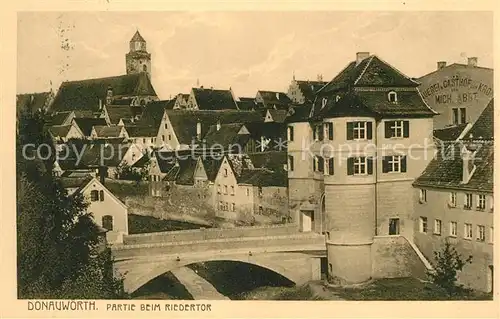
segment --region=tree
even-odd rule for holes
[[[434,252],[435,261],[433,270],[426,272],[433,283],[442,288],[447,292],[449,296],[454,296],[463,292],[463,285],[457,284],[457,274],[462,271],[466,264],[472,262],[472,256],[470,256],[465,259],[462,257],[447,239],[444,244],[441,250]]]
[[[117,168],[117,171],[118,179],[135,181],[138,183],[144,180],[148,177],[148,173],[147,166],[143,168],[139,169],[135,169],[125,163]]]
[[[43,120],[33,115],[20,115],[17,145],[17,255],[18,298],[84,298],[88,296],[95,298],[123,298],[123,290],[120,286],[120,279],[108,274],[113,272],[111,254],[98,252],[98,230],[91,214],[86,211],[86,203],[81,195],[69,196],[59,180],[54,179],[51,171],[39,157],[26,157],[23,153],[23,146],[29,143],[39,146],[46,142]],[[99,282],[91,294],[86,293],[83,282]]]

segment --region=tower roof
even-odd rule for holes
[[[144,38],[140,35],[139,31],[137,30],[136,32],[130,41],[131,42],[146,42]]]

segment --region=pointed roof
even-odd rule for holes
[[[234,110],[238,109],[237,105],[230,90],[224,90],[208,88],[192,88],[192,94],[193,94],[199,109],[200,110]]]
[[[494,140],[494,101],[492,98],[489,103],[483,111],[470,130],[466,135],[466,138],[475,140],[479,139],[490,140]]]
[[[131,38],[130,42],[146,42],[145,40],[141,35],[138,30],[137,30],[133,37]]]

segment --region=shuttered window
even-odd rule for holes
[[[406,172],[407,168],[406,165],[406,156],[401,156],[397,155],[399,156],[384,156],[382,160],[382,173],[401,172]]]
[[[325,128],[328,138],[328,140],[333,140],[333,133],[334,135],[333,128],[333,123],[329,122],[330,123],[325,123]]]
[[[362,157],[352,157],[347,159],[347,174],[350,175],[367,175],[365,174],[372,175],[373,173],[373,160],[372,158]]]
[[[365,140],[363,139],[371,140],[372,138],[372,131],[373,127],[372,122],[356,121],[358,122],[348,122],[347,125],[347,140]]]
[[[384,129],[385,133],[385,138],[408,138],[409,136],[409,121],[405,120],[398,120],[396,121],[387,121],[386,120]]]

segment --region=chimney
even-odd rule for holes
[[[438,61],[437,64],[437,68],[438,70],[443,68],[446,67],[447,62],[445,61]]]
[[[475,169],[474,160],[475,151],[475,147],[471,146],[463,146],[461,151],[462,163],[462,182],[460,182],[465,184],[468,183],[473,174]]]
[[[356,66],[360,64],[363,60],[369,57],[370,53],[368,52],[357,52],[356,57]]]
[[[105,180],[107,173],[107,167],[105,166],[100,166],[99,169],[99,179],[101,184],[105,185]]]
[[[276,92],[276,99],[278,99],[279,101],[280,97],[280,93],[278,92]]]
[[[468,66],[475,67],[477,66],[478,58],[476,57],[469,57],[468,60]]]

